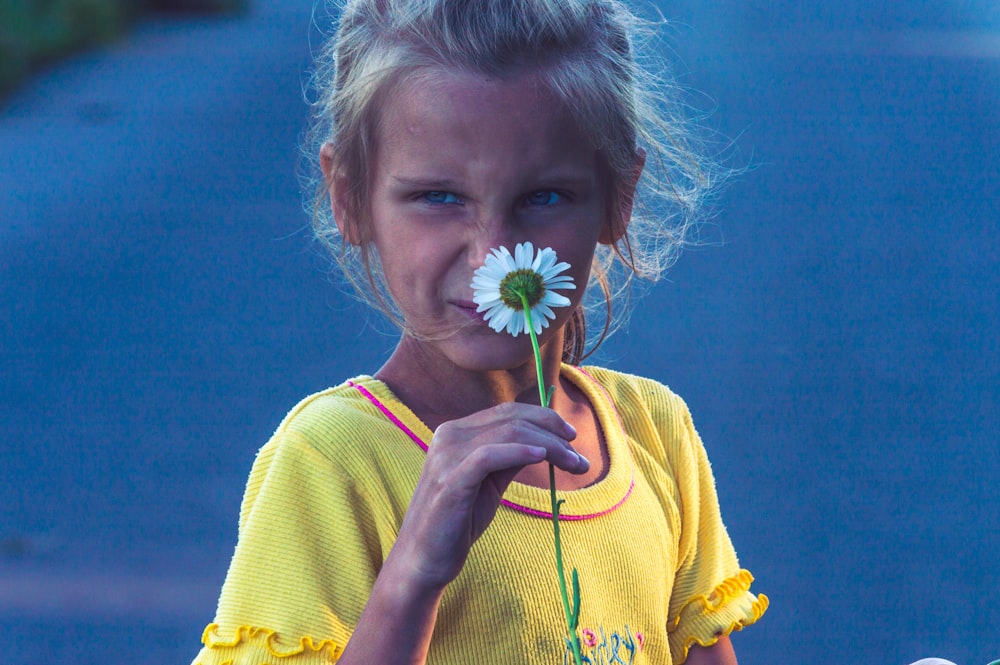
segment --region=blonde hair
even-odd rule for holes
[[[610,176],[609,219],[613,226],[625,223],[619,212],[631,202],[633,211],[626,233],[612,246],[598,246],[584,302],[567,325],[564,361],[577,364],[608,336],[616,318],[611,307],[636,275],[655,282],[675,260],[701,215],[705,196],[715,188],[715,171],[696,150],[700,145],[682,112],[681,96],[658,59],[640,60],[634,52],[640,31],[653,32],[618,0],[347,0],[340,9],[339,27],[317,57],[313,77],[313,124],[304,150],[313,163],[313,232],[329,249],[360,297],[405,326],[385,287],[376,255],[371,251],[367,226],[369,191],[381,105],[403,80],[428,69],[446,68],[501,78],[531,72],[563,103],[584,135],[591,137]],[[339,232],[329,204],[329,189],[318,168],[319,148],[329,142],[333,148],[333,170],[351,189],[342,194],[350,243]],[[632,202],[622,201],[642,150],[647,163]],[[603,330],[587,352],[586,313],[603,316]]]

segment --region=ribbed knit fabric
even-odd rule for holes
[[[256,458],[241,507],[238,542],[213,623],[207,627],[195,665],[319,664],[335,662],[351,634],[379,570],[393,543],[419,476],[432,433],[382,382],[361,377],[305,399],[291,411]],[[684,660],[691,644],[711,645],[719,636],[753,623],[767,608],[767,598],[748,592],[752,576],[741,569],[721,519],[710,464],[684,402],[665,387],[649,380],[597,368],[585,370],[564,366],[562,371],[592,402],[607,444],[610,464],[605,478],[590,487],[564,493],[562,539],[567,569],[578,568],[581,587],[581,639],[591,663],[677,664]],[[567,662],[565,626],[554,568],[548,490],[513,483],[493,523],[474,546],[464,570],[444,594],[428,660],[431,665],[497,664],[554,665]]]

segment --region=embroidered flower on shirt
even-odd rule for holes
[[[555,289],[576,289],[572,276],[559,274],[570,268],[569,264],[562,262],[558,263],[555,251],[550,248],[540,249],[536,254],[531,242],[516,244],[513,255],[506,247],[491,250],[482,266],[475,271],[472,286],[474,290],[473,300],[478,305],[477,312],[485,312],[484,318],[493,330],[500,332],[504,330],[515,337],[522,333],[527,333],[529,319],[536,335],[540,333],[555,316],[552,308],[570,305],[570,300],[561,294],[555,293]],[[525,313],[525,299],[529,312]]]

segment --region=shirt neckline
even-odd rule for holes
[[[576,521],[596,518],[609,513],[625,503],[634,488],[634,464],[622,421],[610,397],[598,381],[584,369],[565,364],[561,366],[561,375],[571,381],[584,395],[592,405],[603,433],[608,452],[608,470],[604,477],[595,483],[580,489],[558,492],[559,497],[565,500],[559,511],[561,520]],[[360,376],[348,382],[416,445],[426,452],[433,433],[384,383],[370,376]],[[549,490],[512,481],[505,492],[501,504],[505,508],[532,516],[551,519],[551,502]]]

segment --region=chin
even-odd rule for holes
[[[441,349],[443,353],[455,367],[466,371],[481,372],[487,372],[501,370],[513,370],[535,363],[529,337],[524,337],[501,339],[499,334],[490,343],[482,344],[457,344],[450,348]]]

